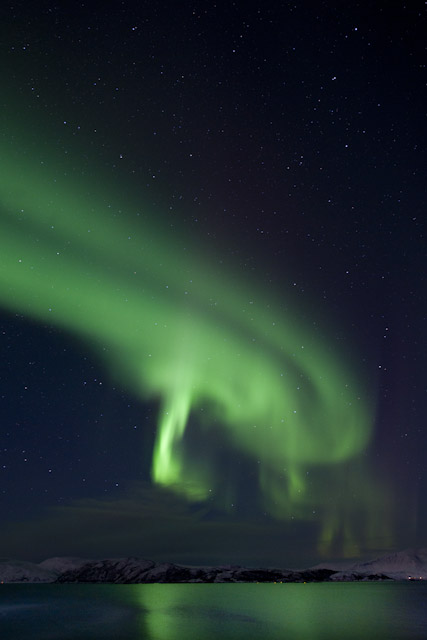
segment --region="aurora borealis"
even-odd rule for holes
[[[13,356],[6,356],[3,384],[5,446],[4,485],[12,506],[2,541],[17,555],[22,521],[38,541],[35,556],[50,545],[43,531],[52,530],[63,542],[47,553],[93,555],[94,532],[109,528],[102,549],[113,555],[129,553],[171,559],[291,563],[297,558],[355,557],[419,540],[426,525],[419,513],[425,482],[419,456],[422,446],[418,392],[410,382],[411,344],[420,344],[419,319],[411,321],[411,305],[422,296],[417,286],[408,302],[406,283],[419,268],[420,242],[416,209],[419,185],[415,181],[406,205],[392,165],[370,166],[379,125],[404,129],[406,120],[394,106],[381,121],[374,112],[373,88],[359,79],[361,95],[346,113],[347,86],[334,93],[343,62],[334,57],[337,79],[328,66],[326,48],[314,73],[302,56],[292,70],[287,66],[296,49],[281,50],[281,28],[291,42],[294,29],[272,18],[273,56],[259,13],[247,17],[244,7],[232,9],[231,32],[258,24],[252,38],[278,66],[275,74],[265,76],[268,109],[258,101],[259,76],[251,78],[257,48],[230,67],[230,86],[216,66],[217,49],[234,58],[226,36],[208,37],[202,52],[194,33],[180,56],[161,48],[164,36],[177,46],[196,14],[187,5],[178,19],[182,32],[151,6],[108,9],[101,19],[82,5],[72,19],[45,4],[45,23],[23,8],[13,20],[32,42],[17,51],[13,31],[4,35],[9,87],[2,105],[3,126],[0,150],[0,300],[5,331],[29,363],[35,359],[20,337],[26,330],[44,345],[34,394],[43,399],[39,412],[14,392],[10,370],[25,378]],[[84,353],[108,381],[81,401],[77,388],[60,371],[61,352]],[[92,532],[77,545],[69,541],[73,513]],[[53,398],[60,394],[65,406],[85,405],[88,424],[84,428]],[[35,492],[20,465],[23,450],[28,459],[52,460],[34,464]],[[327,85],[328,107],[305,132]],[[55,473],[61,493],[42,489],[45,473]],[[99,479],[111,475],[119,492],[99,490]],[[13,502],[13,485],[29,508],[27,517]],[[288,81],[293,88],[294,107],[279,93]],[[341,39],[324,15],[326,40]],[[68,51],[81,39],[83,49],[71,64]],[[256,554],[260,541],[271,548],[271,555]],[[89,368],[71,375],[87,384]],[[314,110],[304,91],[321,96]],[[87,455],[88,473],[75,472]],[[297,50],[312,36],[302,30]],[[342,133],[341,110],[352,133]],[[51,331],[64,346],[51,347]],[[303,20],[284,7],[290,22]],[[344,19],[356,24],[357,9]],[[57,27],[48,35],[53,13]],[[202,77],[199,55],[208,69]],[[46,53],[46,72],[38,71]],[[31,454],[25,441],[31,431]],[[381,197],[391,206],[383,212]],[[58,73],[65,63],[65,81]]]
[[[260,486],[266,503],[277,517],[290,517],[294,511],[303,516],[307,506],[306,465],[335,465],[358,454],[369,441],[372,419],[349,363],[347,368],[322,345],[326,338],[313,336],[309,326],[298,325],[297,310],[291,309],[284,317],[263,299],[262,292],[241,282],[233,272],[225,271],[220,280],[205,258],[189,245],[184,257],[176,240],[157,237],[155,227],[147,214],[141,230],[134,228],[130,237],[128,225],[116,221],[104,203],[112,201],[104,192],[98,207],[92,197],[90,209],[85,201],[86,194],[92,195],[89,185],[80,185],[83,196],[76,196],[66,179],[58,180],[56,170],[34,172],[30,163],[13,166],[9,156],[8,170],[3,173],[3,236],[1,299],[3,306],[77,333],[94,345],[108,345],[103,357],[124,384],[143,398],[159,400],[161,407],[152,465],[152,479],[196,501],[215,495],[215,469],[208,469],[207,460],[193,461],[181,446],[191,411],[205,430],[213,423],[240,449],[258,461]],[[53,158],[49,164],[58,167]]]

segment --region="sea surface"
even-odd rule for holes
[[[391,640],[427,639],[427,583],[412,582],[275,584],[173,584],[107,585],[41,584],[0,585],[0,640],[82,640],[226,640],[230,639],[259,640],[344,640],[348,639]]]

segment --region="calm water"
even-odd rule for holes
[[[427,583],[403,583],[240,584],[66,585],[0,585],[0,640],[58,639],[77,640],[85,639],[120,640],[216,640],[220,639],[329,640],[363,639],[376,640],[402,640],[427,638]]]

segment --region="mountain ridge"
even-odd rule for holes
[[[401,551],[383,556],[370,561],[354,563],[344,569],[339,563],[320,564],[307,569],[297,570],[270,568],[252,568],[235,565],[205,566],[195,566],[153,561],[148,559],[132,557],[95,560],[71,557],[53,557],[37,563],[5,559],[0,559],[0,583],[100,583],[104,582],[120,584],[145,583],[170,583],[193,582],[207,583],[218,582],[287,582],[389,580],[427,579],[427,548]]]

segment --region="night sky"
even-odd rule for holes
[[[396,549],[427,545],[427,390],[426,211],[427,5],[423,2],[127,2],[37,2],[5,3],[0,12],[1,97],[0,194],[0,555],[38,561],[55,554],[94,557],[136,556],[185,563],[307,566],[324,560],[371,558]]]

